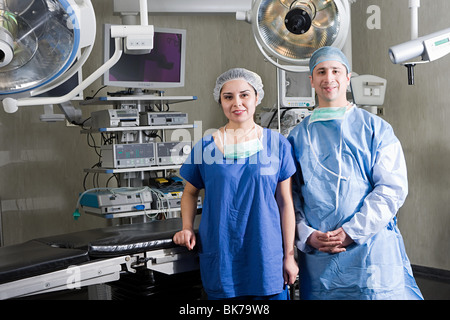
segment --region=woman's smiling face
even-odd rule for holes
[[[245,124],[249,122],[253,123],[253,118],[257,103],[258,98],[254,88],[246,81],[237,79],[237,80],[228,81],[223,85],[220,96],[220,100],[224,114],[230,122],[240,125]]]

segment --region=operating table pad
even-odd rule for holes
[[[123,263],[122,260],[116,260],[120,257],[129,257],[133,255],[170,248],[178,250],[186,250],[175,245],[172,240],[173,235],[182,228],[181,219],[168,219],[134,224],[95,229],[37,239],[18,244],[0,248],[0,291],[8,289],[11,283],[56,272],[62,272],[71,266],[100,264],[104,261]],[[198,228],[200,216],[196,220],[196,228]]]
[[[89,261],[88,253],[86,250],[70,249],[53,247],[36,240],[32,240],[21,244],[8,246],[0,248],[0,284],[21,279],[25,277],[30,277],[49,272],[66,268],[72,265],[83,263]]]

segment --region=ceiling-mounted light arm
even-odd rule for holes
[[[251,24],[252,22],[252,17],[251,19],[252,13],[252,11],[250,10],[248,11],[237,11],[236,14],[236,20],[240,21],[244,21]]]
[[[147,0],[140,0],[140,21],[142,26],[148,26],[148,7]]]
[[[389,50],[389,54],[391,61],[395,64],[400,64],[412,59],[419,57],[422,57],[422,62],[430,62],[441,58],[450,53],[450,28],[449,28],[409,41],[398,45],[392,46]]]
[[[389,55],[392,63],[404,65],[407,69],[408,73],[408,85],[414,85],[414,67],[418,64],[423,64],[442,58],[450,53],[450,28],[448,28],[432,34],[415,39],[409,41],[392,47],[389,50]],[[416,61],[412,62],[408,61],[421,56],[422,61]]]
[[[409,0],[409,6],[411,14],[411,39],[417,39],[419,36],[419,24],[418,13],[420,6],[420,0]]]
[[[105,63],[98,69],[76,87],[72,91],[65,95],[60,97],[47,97],[16,99],[10,98],[6,98],[2,101],[4,109],[7,113],[13,113],[17,111],[20,106],[50,105],[63,103],[72,99],[96,80],[104,74],[104,73],[118,62],[123,52],[122,38],[115,38],[115,47],[116,47],[113,57]]]
[[[54,105],[63,103],[72,99],[85,89],[117,63],[121,57],[123,52],[134,53],[149,53],[153,48],[154,26],[148,25],[147,12],[147,4],[146,0],[140,0],[141,12],[141,25],[117,25],[111,27],[111,37],[115,39],[115,51],[112,57],[92,74],[66,95],[59,97],[34,97],[16,99],[9,97],[5,98],[2,102],[5,111],[9,113],[13,113],[17,111],[20,106]],[[79,63],[84,62],[87,58],[90,51],[80,59]],[[64,74],[60,76],[68,79],[67,75]],[[74,65],[71,70],[75,70]],[[70,70],[65,72],[71,72]]]
[[[442,58],[450,53],[450,28],[449,28],[418,38],[418,28],[419,24],[418,17],[418,11],[420,7],[420,0],[409,0],[409,8],[411,12],[411,40],[391,47],[389,49],[389,57],[393,64],[401,64],[407,68],[408,76],[408,85],[414,85],[414,69],[417,64],[424,64]],[[422,61],[411,61],[414,59],[420,57]]]

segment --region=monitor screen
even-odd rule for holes
[[[133,55],[123,53],[119,61],[109,70],[104,74],[103,79],[104,85],[127,88],[160,89],[179,87],[183,87],[185,78],[186,35],[186,30],[180,29],[161,28],[155,27],[154,40],[154,47],[149,54]],[[105,23],[104,44],[104,58],[106,62],[113,54],[115,49],[114,40],[110,36],[110,31],[111,25]]]
[[[300,66],[297,72],[287,71],[279,69],[280,75],[280,87],[281,105],[284,107],[292,108],[313,107],[315,104],[315,90],[311,87],[311,83],[309,77],[309,72],[305,72]],[[293,69],[297,67],[289,66]]]

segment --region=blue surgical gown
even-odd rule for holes
[[[288,138],[294,149],[294,155],[298,169],[293,181],[294,202],[297,224],[297,247],[299,251],[299,268],[300,294],[302,299],[383,299],[423,299],[415,281],[400,232],[397,226],[396,213],[404,202],[408,191],[406,166],[400,142],[395,136],[391,126],[384,120],[362,109],[352,106],[346,113],[343,119],[312,122],[307,118],[292,131]],[[324,232],[335,230],[342,227],[354,241],[345,252],[336,254],[323,253],[307,245],[306,241],[313,231],[318,230]]]
[[[292,153],[292,148],[286,138],[270,130],[263,129],[263,150],[247,158],[234,160],[226,159],[216,145],[211,135],[205,137],[194,146],[190,156],[180,169],[180,175],[198,189],[205,189],[203,208],[198,237],[200,267],[203,286],[210,299],[219,299],[246,296],[265,296],[277,294],[283,291],[284,284],[283,273],[283,247],[280,214],[275,197],[275,193],[278,183],[287,179],[295,173],[296,169]]]

